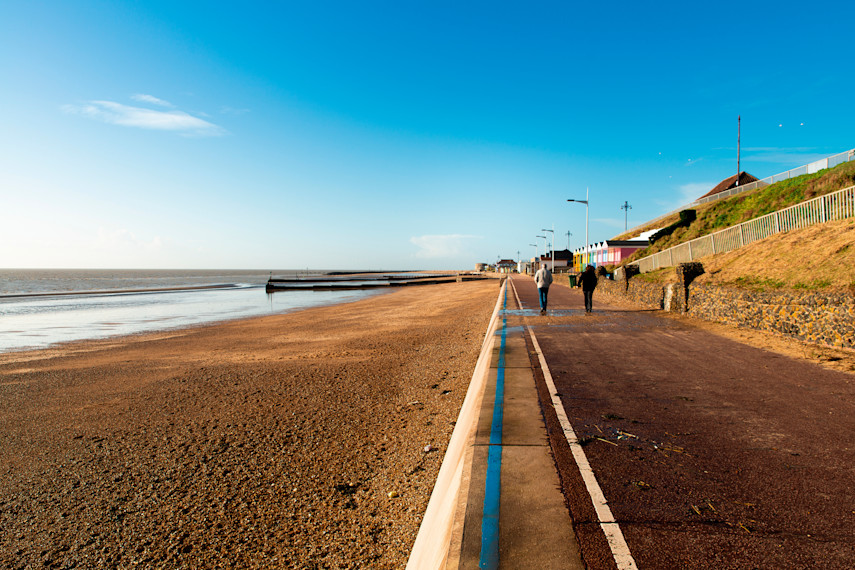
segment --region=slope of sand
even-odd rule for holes
[[[73,344],[58,349],[0,355],[0,567],[91,567],[390,568],[405,564],[478,355],[498,290],[497,281],[447,284],[407,289],[353,303],[174,332]]]

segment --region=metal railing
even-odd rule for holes
[[[664,220],[678,213],[682,210],[703,204],[713,202],[769,185],[778,182],[807,174],[812,174],[827,168],[831,168],[843,163],[855,160],[855,148],[791,170],[726,190],[705,198],[701,198],[678,209],[644,223],[624,233],[629,233],[646,226],[650,226],[659,221]]]
[[[637,265],[642,273],[693,261],[709,255],[728,252],[775,234],[802,228],[829,221],[855,217],[855,185],[842,190],[812,199],[681,244],[633,262],[629,265]]]

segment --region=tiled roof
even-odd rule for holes
[[[728,190],[737,186],[737,175],[734,175],[722,181],[711,190],[699,198],[704,198]],[[744,185],[758,180],[757,178],[744,171],[739,173],[739,185]]]

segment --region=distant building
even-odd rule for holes
[[[757,178],[744,171],[738,174],[738,184],[737,181],[737,175],[734,175],[722,181],[711,190],[699,198],[700,199],[705,198],[736,187],[745,185],[758,180]]]
[[[484,263],[477,263],[475,267],[475,271],[480,272],[488,271],[490,267],[488,264]]]
[[[497,272],[502,273],[513,273],[517,266],[517,262],[513,260],[507,259],[502,259],[497,262],[496,266]]]
[[[573,253],[569,250],[559,250],[554,252],[554,266],[558,271],[561,268],[567,267],[572,265],[573,257]],[[553,267],[553,261],[552,252],[548,252],[540,257],[540,265],[544,265],[552,269]]]

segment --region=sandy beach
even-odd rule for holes
[[[177,331],[66,345],[62,348],[0,355],[0,566],[12,568],[147,568],[399,568],[405,564],[476,361],[498,290],[497,281],[421,286],[346,304]]]

